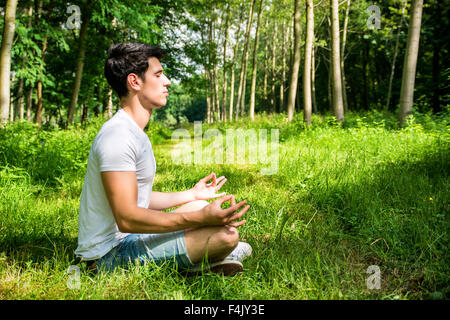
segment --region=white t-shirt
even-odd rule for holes
[[[84,260],[91,260],[100,258],[118,244],[120,240],[129,234],[120,232],[117,225],[103,186],[100,173],[104,171],[135,171],[138,184],[138,195],[137,206],[148,209],[153,181],[156,170],[156,164],[150,140],[146,134],[124,110],[120,109],[115,115],[102,126],[91,147],[80,201],[78,225],[79,229],[78,238],[78,247],[74,253]]]

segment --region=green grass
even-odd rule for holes
[[[254,122],[244,119],[235,123],[203,124],[203,130],[216,127],[223,132],[229,128],[279,129],[280,144],[278,173],[271,175],[260,175],[261,164],[175,164],[171,157],[170,130],[152,123],[149,132],[157,161],[157,173],[154,184],[154,191],[178,191],[188,188],[211,171],[229,178],[222,190],[236,195],[237,200],[247,199],[251,207],[246,215],[247,223],[240,228],[241,237],[253,245],[253,254],[244,264],[244,274],[229,278],[211,274],[195,277],[185,277],[167,266],[135,266],[128,270],[118,270],[114,274],[94,276],[82,269],[79,289],[69,289],[67,283],[71,276],[66,271],[76,261],[73,252],[77,244],[78,206],[90,144],[104,119],[96,119],[87,125],[66,130],[40,130],[29,123],[13,124],[0,129],[0,299],[411,299],[448,298],[450,280],[449,231],[449,167],[450,159],[448,113],[440,116],[418,115],[403,129],[396,128],[395,116],[373,113],[360,115],[348,114],[343,129],[329,117],[313,117],[313,127],[305,130],[299,114],[291,124],[286,122],[283,115],[257,117]],[[366,270],[371,265],[378,265],[381,271],[381,290],[371,290],[366,287]]]

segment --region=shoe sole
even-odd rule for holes
[[[207,272],[211,272],[223,275],[224,276],[233,276],[239,273],[243,272],[243,266],[241,262],[237,261],[233,261],[229,260],[230,261],[222,261],[203,266],[203,269],[195,270],[187,270],[186,273],[189,277],[190,276],[200,275]]]

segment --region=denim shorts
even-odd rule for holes
[[[131,264],[137,263],[143,265],[150,262],[159,265],[166,263],[174,267],[185,269],[194,266],[188,255],[185,240],[185,230],[159,234],[130,234],[123,238],[119,244],[102,257],[96,260],[97,266],[97,271],[101,271],[112,272],[115,268],[120,267],[125,268]]]

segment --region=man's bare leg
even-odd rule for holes
[[[229,255],[238,244],[239,242],[239,234],[237,228],[228,226],[213,226],[190,229],[186,230],[185,237],[186,245],[189,257],[194,264],[201,262],[205,256],[212,262],[222,260]],[[208,201],[198,200],[185,204],[173,211],[178,212],[186,212],[199,210],[209,204]]]

